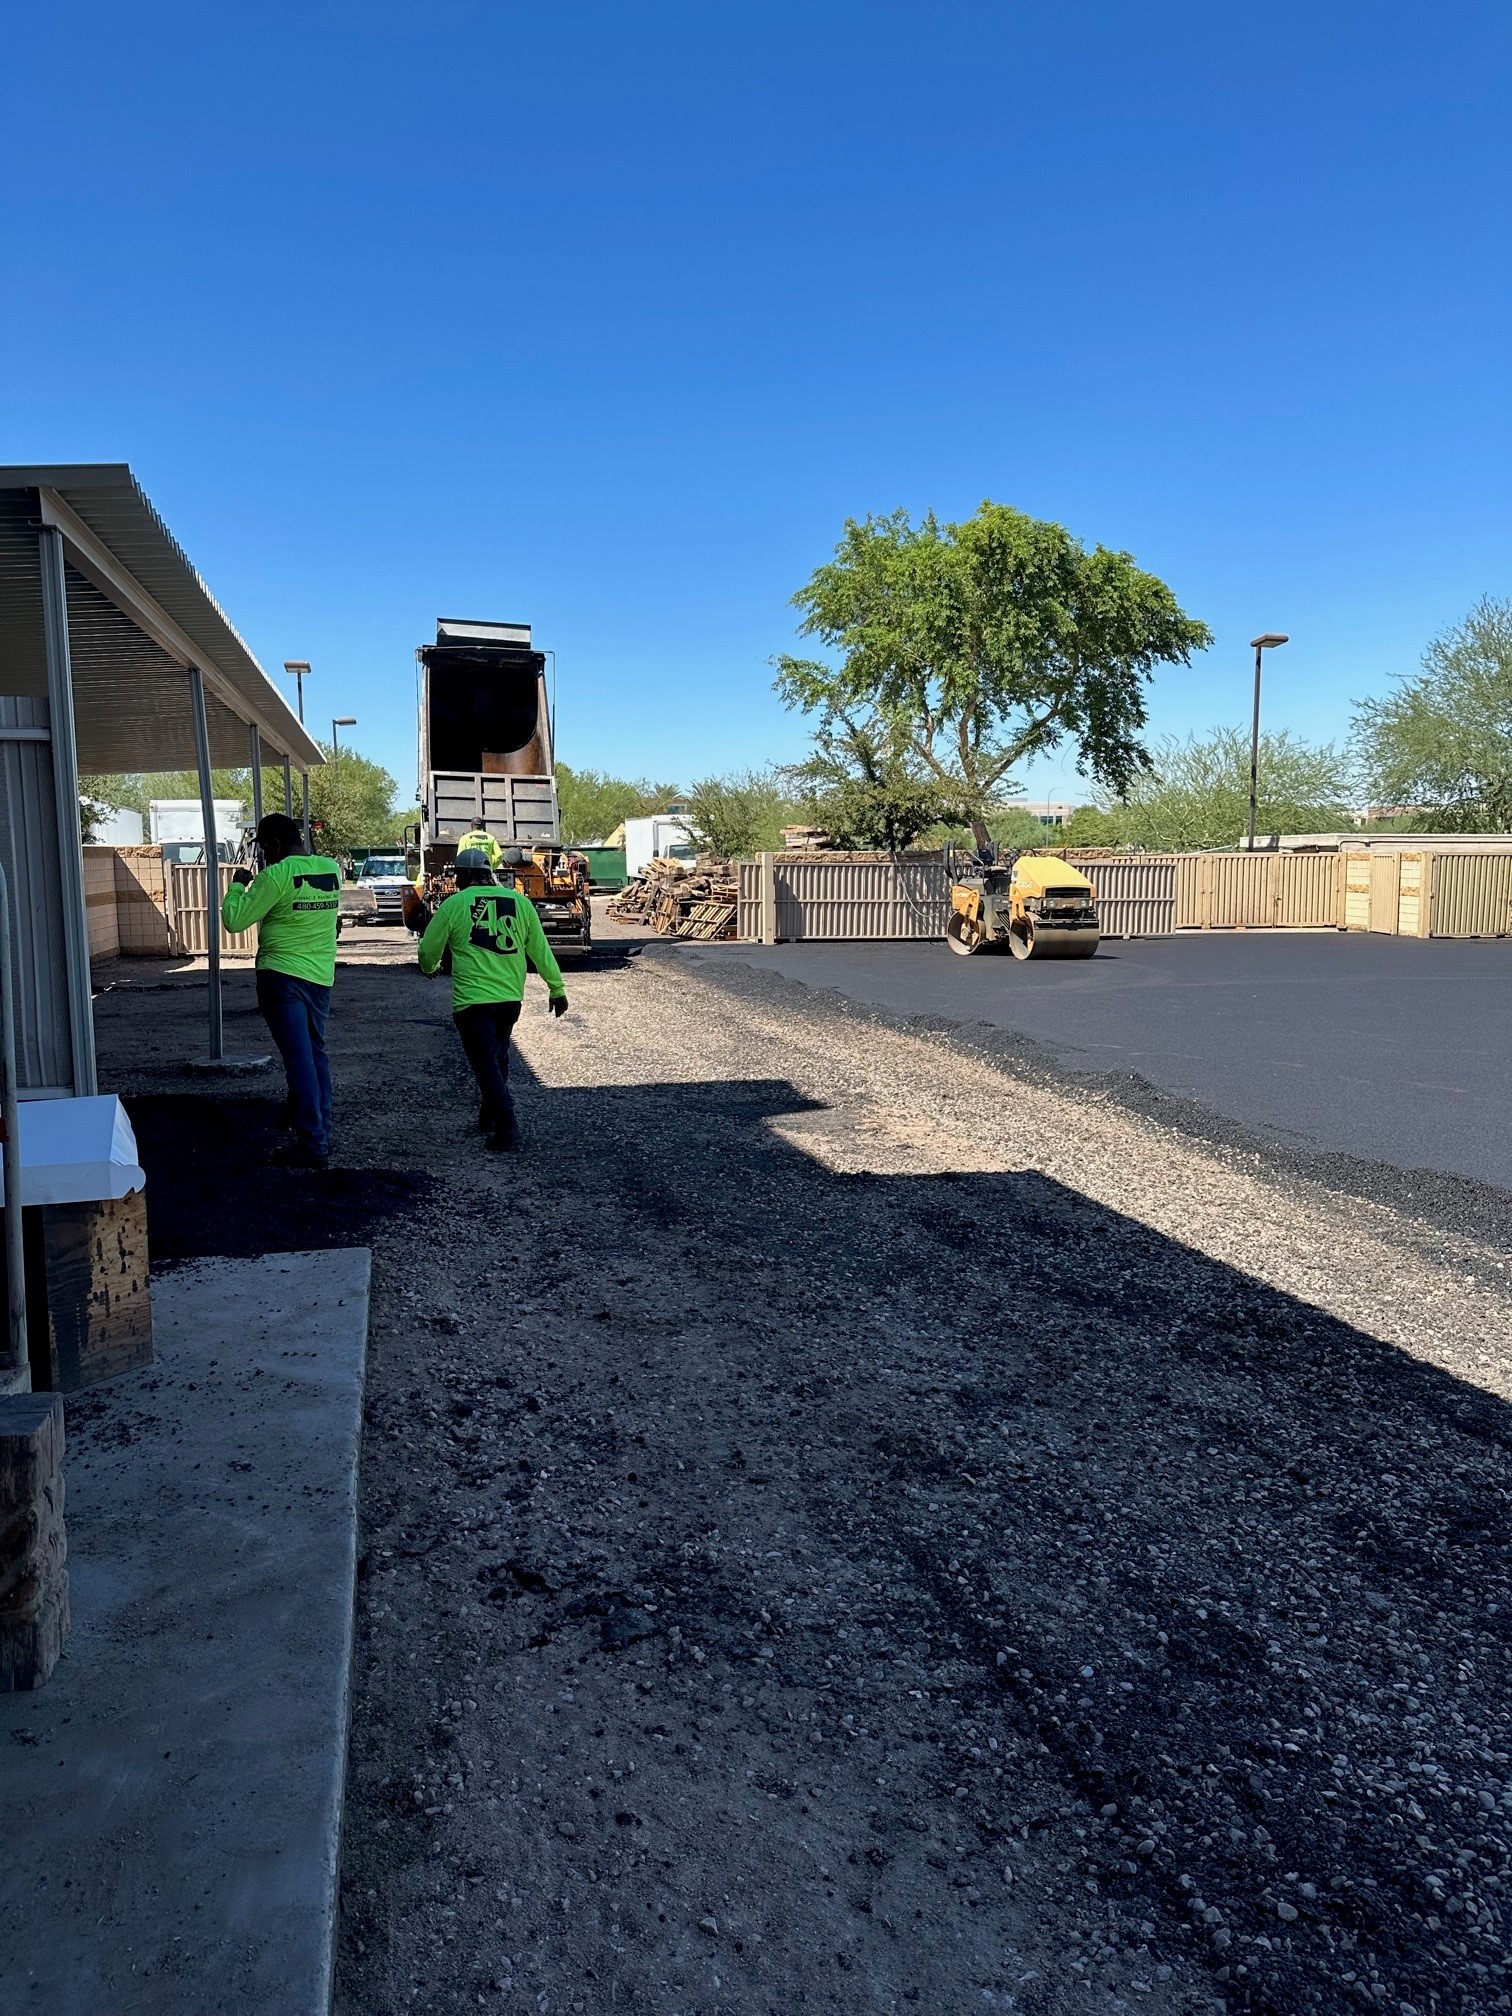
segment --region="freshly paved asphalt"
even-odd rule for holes
[[[1137,1075],[1241,1124],[1284,1130],[1297,1144],[1417,1169],[1449,1171],[1512,1190],[1512,941],[1423,941],[1334,933],[1276,935],[1258,932],[1107,942],[1092,961],[1022,963],[1005,957],[958,958],[939,943],[739,945],[699,950],[699,958],[731,958],[901,1014],[994,1024],[1048,1045],[1063,1068]]]

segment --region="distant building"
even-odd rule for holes
[[[1075,808],[1071,803],[1047,801],[1013,801],[1010,809],[1023,812],[1038,819],[1039,823],[1048,828],[1061,828],[1069,822]]]

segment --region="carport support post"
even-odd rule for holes
[[[293,810],[292,777],[290,759],[286,756],[282,760],[284,801],[284,814],[292,818]]]
[[[15,1003],[9,886],[4,869],[0,866],[0,1151],[3,1155],[8,1311],[7,1350],[0,1362],[0,1393],[30,1390],[27,1332],[25,1268],[21,1195],[21,1165],[15,1055]]]
[[[250,771],[254,830],[260,826],[263,818],[263,798],[260,729],[255,721],[250,728]]]
[[[308,770],[301,772],[302,786],[302,825],[304,850],[307,856],[311,851],[311,838]]]
[[[760,898],[760,943],[774,946],[777,942],[777,914],[775,856],[772,852],[763,852],[758,855]]]
[[[189,682],[205,843],[204,850],[206,884],[206,938],[209,972],[209,1055],[212,1062],[220,1062],[224,1056],[220,953],[219,864],[208,731],[203,679],[199,666],[189,666]]]
[[[44,525],[39,531],[39,546],[53,782],[59,850],[59,867],[74,1096],[95,1096],[97,1089],[83,863],[63,537],[59,528]]]

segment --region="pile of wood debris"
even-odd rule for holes
[[[692,865],[666,857],[657,857],[608,904],[608,915],[618,921],[646,924],[661,934],[707,941],[735,938],[738,892],[737,871],[729,861],[702,855]]]

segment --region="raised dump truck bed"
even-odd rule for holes
[[[419,758],[424,850],[452,847],[468,829],[481,825],[502,846],[533,847],[557,841],[559,826],[544,654],[532,648],[530,625],[438,618],[436,642],[417,651],[423,677],[419,719]]]

